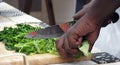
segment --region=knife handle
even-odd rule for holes
[[[59,24],[59,26],[64,33],[68,31],[67,30],[71,27],[70,26],[68,22],[67,23]]]
[[[70,27],[76,23],[76,20],[72,21],[70,21],[65,23],[59,24],[59,26],[63,32],[67,32],[67,31]]]

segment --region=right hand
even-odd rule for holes
[[[89,41],[90,45],[89,51],[91,51],[92,48],[94,44],[98,37],[100,29],[104,23],[104,21],[106,26],[109,22],[108,22],[110,18],[110,15],[105,17],[106,18],[103,18],[99,20],[95,18],[93,18],[90,16],[85,14],[87,13],[89,8],[91,5],[91,3],[90,3],[86,5],[85,4],[84,8],[75,15],[74,18],[76,18],[79,20],[70,28],[69,29],[63,36],[61,36],[56,42],[56,47],[58,51],[61,56],[67,58],[65,57],[69,58],[67,57],[72,57],[78,54],[79,52],[80,54],[80,50],[78,50],[78,46],[81,45],[82,41],[83,37],[84,38]],[[96,23],[99,22],[101,23]]]

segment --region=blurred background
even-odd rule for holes
[[[33,1],[32,2],[30,9],[30,15],[39,19],[47,23],[49,22],[48,19],[47,13],[45,12],[46,10],[46,6],[44,1],[46,0],[31,0],[29,1]],[[3,1],[13,6],[22,11],[24,11],[24,7],[26,3],[24,2],[29,0],[4,0]],[[86,2],[86,0],[76,0],[77,1],[75,5],[76,5],[75,12],[79,11]],[[63,21],[65,20],[61,20],[59,21]],[[59,17],[58,19],[60,19]],[[58,0],[58,1],[59,1],[60,0]],[[57,13],[58,13],[58,12],[57,11]],[[72,13],[72,15],[73,15],[73,14]],[[74,1],[75,1],[75,0],[74,0]]]
[[[32,5],[31,9],[30,14],[31,15],[39,19],[41,19],[41,15],[40,17],[41,13],[41,0],[32,0]],[[25,0],[11,0],[13,1],[9,0],[2,0],[5,2],[13,6],[18,9],[22,10],[23,11],[25,4]]]

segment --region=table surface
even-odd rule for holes
[[[45,26],[42,21],[27,14],[23,12],[22,12],[19,10],[4,2],[1,2],[0,5],[0,30],[4,28],[4,26],[12,26],[19,23],[35,23],[39,24],[37,23],[42,24],[44,25],[41,25],[41,27],[46,27],[47,26],[45,23]],[[96,65],[96,63],[90,60],[88,61],[84,61],[69,63],[55,64],[51,64],[54,65]],[[97,52],[95,51],[100,52],[100,50],[99,50],[95,48],[94,47],[94,51],[92,52]],[[110,65],[120,65],[120,62],[117,63],[113,64]]]

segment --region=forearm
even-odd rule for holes
[[[120,5],[120,0],[92,0],[91,5],[86,14],[88,16],[92,18],[93,19],[97,20],[98,21],[104,18],[108,16],[117,9]],[[100,22],[98,22],[98,23],[99,23]]]

